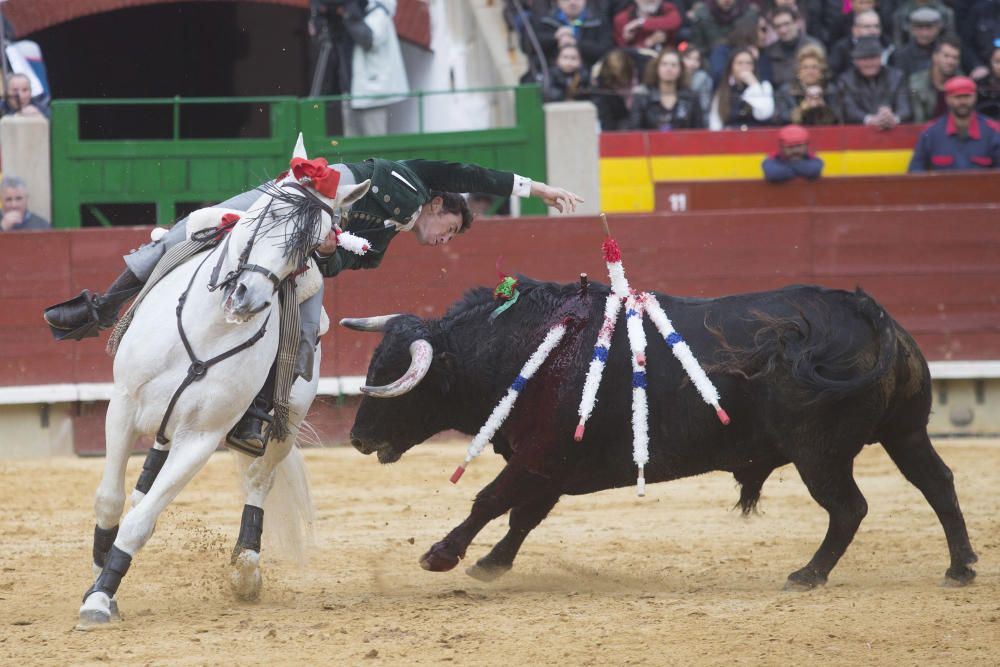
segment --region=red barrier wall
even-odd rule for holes
[[[693,296],[708,296],[772,288],[792,283],[814,283],[851,289],[860,284],[915,336],[929,359],[1000,359],[1000,228],[996,206],[976,205],[869,211],[829,209],[671,215],[655,214],[611,217],[612,230],[621,246],[630,282],[637,287]],[[327,282],[326,304],[333,322],[341,317],[396,312],[438,315],[468,287],[495,284],[497,257],[504,256],[503,269],[547,280],[574,281],[582,270],[603,283],[608,279],[600,253],[601,230],[596,217],[480,221],[471,234],[443,247],[420,248],[409,235],[402,234],[378,271],[348,273]],[[4,277],[0,284],[0,385],[111,381],[111,359],[104,353],[104,337],[79,343],[53,342],[40,315],[45,305],[70,297],[84,287],[103,289],[123,267],[119,256],[146,238],[148,229],[88,229],[0,235],[0,253]],[[362,375],[379,336],[337,329],[326,337],[322,375]]]

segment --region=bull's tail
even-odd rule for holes
[[[854,293],[844,295],[843,306],[854,310],[870,327],[878,343],[877,359],[873,365],[871,347],[842,332],[845,321],[816,304],[811,305],[808,312],[801,308],[797,316],[776,317],[767,313],[757,312],[753,314],[761,325],[754,335],[753,345],[747,350],[722,343],[723,363],[715,365],[713,370],[732,372],[752,380],[765,379],[780,368],[787,369],[797,386],[804,390],[804,400],[809,403],[825,402],[852,395],[870,386],[884,376],[893,366],[897,352],[896,325],[886,311],[870,296],[859,289]]]
[[[838,344],[838,336],[808,336],[801,346],[791,346],[786,352],[786,357],[790,363],[792,376],[800,385],[814,392],[816,403],[851,395],[868,387],[883,377],[893,366],[896,355],[897,338],[894,321],[878,303],[859,288],[846,302],[854,307],[859,315],[868,321],[878,341],[878,356],[875,364],[869,370],[858,373],[858,367],[863,363],[865,350],[857,350],[855,342],[849,340],[846,349]]]

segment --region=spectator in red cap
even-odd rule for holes
[[[910,173],[937,170],[995,169],[1000,159],[1000,135],[994,122],[975,111],[976,99],[976,86],[973,80],[963,76],[949,78],[944,87],[948,112],[936,120],[920,135],[908,168]]]
[[[823,161],[809,151],[809,133],[804,127],[794,124],[784,126],[778,133],[779,150],[764,160],[762,164],[765,180],[774,183],[789,181],[797,177],[814,180],[820,177],[824,165]]]

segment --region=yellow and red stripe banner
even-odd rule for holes
[[[604,133],[600,134],[601,206],[607,212],[654,211],[654,182],[667,181],[762,179],[761,160],[777,150],[777,127],[747,130],[648,132]],[[863,126],[835,126],[810,129],[810,149],[825,161],[824,176],[888,175],[905,173],[913,148],[924,125],[904,125],[889,131],[877,131]]]

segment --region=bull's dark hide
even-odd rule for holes
[[[810,587],[823,582],[850,542],[868,507],[852,476],[853,459],[865,444],[881,442],[906,476],[926,494],[945,527],[952,558],[949,578],[968,582],[975,574],[967,565],[975,561],[948,470],[932,448],[926,430],[931,399],[928,366],[912,338],[866,293],[794,285],[780,290],[707,299],[680,298],[658,293],[657,298],[714,382],[733,423],[724,427],[701,398],[653,325],[646,321],[650,457],[644,473],[649,484],[721,469],[732,472],[741,485],[740,506],[747,513],[757,504],[763,483],[774,468],[792,461],[815,499],[831,514],[828,537],[810,563],[790,576],[790,585]],[[355,447],[386,462],[397,460],[407,449],[448,428],[474,435],[553,323],[566,320],[569,333],[523,391],[511,415],[492,442],[508,464],[499,477],[478,495],[471,516],[421,559],[426,569],[449,569],[459,562],[473,536],[490,520],[511,509],[511,532],[470,573],[484,578],[509,569],[524,536],[541,521],[562,494],[582,494],[635,483],[635,468],[632,460],[630,351],[623,320],[619,320],[594,412],[581,444],[573,440],[582,385],[602,318],[607,286],[540,283],[522,277],[520,302],[492,323],[487,319],[496,305],[488,289],[472,289],[438,321],[403,315],[390,321],[368,369],[368,385],[385,385],[403,374],[409,364],[409,343],[422,337],[436,350],[428,375],[410,392],[392,399],[364,398],[351,433]]]

